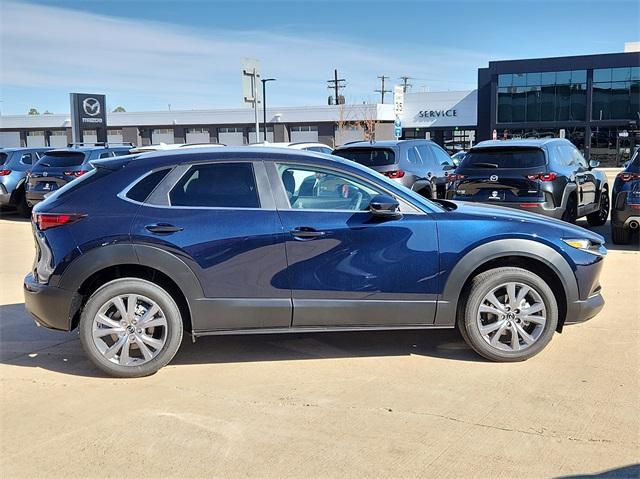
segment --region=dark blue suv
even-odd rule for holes
[[[149,375],[168,363],[176,353],[185,329],[195,338],[206,335],[361,330],[459,328],[473,350],[493,361],[520,361],[537,354],[565,324],[585,321],[598,313],[604,304],[598,279],[606,252],[602,236],[564,222],[520,211],[486,205],[429,200],[375,172],[348,160],[304,151],[250,147],[172,151],[93,162],[95,169],[49,196],[34,209],[33,220],[36,254],[32,272],[24,279],[25,304],[40,325],[66,331],[78,328],[84,349],[95,365],[112,375],[126,377]]]
[[[45,195],[60,188],[69,182],[85,174],[92,168],[90,162],[99,159],[110,158],[116,156],[128,155],[132,145],[122,146],[98,145],[87,146],[83,144],[79,146],[71,146],[67,148],[50,150],[31,168],[26,185],[26,200],[28,207],[32,207],[43,199]]]
[[[632,232],[637,232],[640,227],[640,149],[636,148],[634,155],[623,171],[616,176],[612,192],[611,228],[612,238],[613,242],[617,244],[625,244],[629,243]]]

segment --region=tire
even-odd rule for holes
[[[587,221],[590,226],[601,226],[605,224],[609,216],[610,206],[609,192],[607,187],[603,187],[600,197],[600,206],[598,210],[586,216]]]
[[[615,226],[612,222],[611,226],[612,240],[614,244],[629,244],[630,240],[630,236],[631,234],[630,230],[621,226]]]
[[[24,190],[20,191],[22,192],[18,192],[18,201],[16,206],[17,212],[19,215],[25,218],[29,218],[31,215],[32,208],[29,207],[26,200],[26,196]]]
[[[540,277],[528,270],[514,267],[501,267],[484,272],[473,278],[466,299],[462,302],[458,317],[458,327],[464,339],[471,348],[486,359],[498,362],[513,362],[526,360],[540,352],[551,340],[558,323],[558,308],[556,299],[548,284]],[[519,303],[511,302],[500,303],[501,299],[506,299],[509,284],[515,284],[513,294],[517,297],[520,293],[524,294]],[[486,297],[492,293],[502,308],[497,309],[498,304],[488,302]],[[486,312],[490,308],[499,313]],[[531,314],[523,315],[530,308]],[[525,310],[522,305],[528,305]],[[481,331],[481,325],[485,330]]]
[[[163,289],[154,283],[136,278],[122,278],[107,283],[94,292],[87,302],[82,312],[79,327],[80,339],[84,350],[92,362],[101,370],[110,376],[126,378],[142,377],[153,374],[170,362],[175,355],[181,343],[183,334],[183,324],[179,309],[172,297]],[[146,319],[145,313],[153,309],[155,305],[157,311]],[[144,324],[150,324],[145,329]]]
[[[562,216],[562,220],[571,223],[575,223],[577,219],[577,202],[575,194],[571,194],[568,199],[564,214]]]

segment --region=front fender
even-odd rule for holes
[[[457,262],[446,279],[441,296],[438,301],[435,324],[442,326],[453,326],[456,322],[456,312],[460,295],[465,284],[475,270],[489,261],[504,257],[520,257],[531,258],[541,262],[550,268],[559,278],[565,289],[568,316],[573,313],[574,304],[579,298],[579,292],[577,282],[572,269],[567,261],[559,252],[547,245],[526,239],[501,239],[480,245],[466,253],[464,257]]]

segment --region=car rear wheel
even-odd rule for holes
[[[558,322],[558,309],[555,296],[545,281],[534,273],[525,269],[513,267],[503,267],[490,270],[480,274],[473,278],[467,299],[459,315],[458,326],[467,342],[478,354],[492,361],[509,362],[526,360],[541,351],[551,340]]]
[[[612,224],[611,227],[612,236],[612,240],[614,244],[628,244],[630,241],[630,234],[631,234],[630,230],[621,226],[616,226]]]
[[[564,214],[562,216],[562,220],[571,223],[575,223],[577,216],[577,201],[575,195],[571,194],[568,199]]]
[[[156,284],[138,278],[124,278],[109,282],[92,294],[82,312],[79,328],[82,346],[93,363],[100,369],[111,376],[122,377],[139,377],[153,374],[168,363],[175,355],[182,340],[183,326],[179,309],[169,294]]]
[[[598,210],[588,215],[587,216],[587,221],[589,225],[594,226],[600,226],[605,224],[608,218],[609,214],[610,206],[609,193],[607,188],[603,187],[601,194],[600,202],[600,206]]]

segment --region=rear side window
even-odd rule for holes
[[[437,146],[432,146],[431,149],[435,157],[438,164],[442,166],[447,165],[453,165],[451,158],[448,153],[444,151],[444,150]]]
[[[35,155],[35,153],[26,153],[21,155],[21,163],[26,164],[32,164],[33,162],[33,155]]]
[[[147,175],[136,183],[127,193],[125,197],[138,202],[144,202],[149,196],[155,188],[164,178],[170,170],[169,168],[165,169],[162,169]]]
[[[545,156],[543,151],[537,148],[492,148],[486,149],[472,150],[466,154],[460,166],[461,168],[484,169],[525,169],[545,166]]]
[[[423,165],[422,159],[418,153],[418,150],[414,147],[410,147],[407,151],[407,158],[410,164],[417,167],[422,167]]]
[[[178,182],[169,194],[171,206],[211,207],[232,208],[259,208],[260,204],[252,165],[248,163],[213,163],[192,166]]]
[[[382,148],[347,148],[334,151],[334,155],[351,160],[368,167],[391,165],[395,163],[395,154],[392,149]]]
[[[81,152],[69,152],[66,151],[62,152],[48,152],[42,157],[38,163],[40,165],[48,167],[69,167],[83,165],[85,158],[85,154]]]

